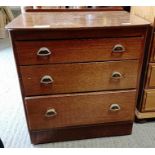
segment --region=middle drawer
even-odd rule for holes
[[[148,73],[147,82],[146,88],[154,88],[155,86],[155,63],[149,63]]]
[[[84,63],[62,64],[45,65],[29,66],[20,66],[20,70],[24,91],[25,96],[43,95],[50,94],[66,93],[81,92],[99,91],[104,90],[110,90],[123,89],[136,88],[137,75],[138,71],[138,66],[139,62],[135,60],[128,61],[122,61],[114,62],[116,61],[106,62],[100,62]]]

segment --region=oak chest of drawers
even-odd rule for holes
[[[148,36],[147,46],[147,50],[149,54],[147,55],[145,59],[145,63],[143,69],[143,75],[141,78],[141,83],[142,83],[141,87],[142,87],[139,92],[138,104],[137,105],[136,115],[137,121],[141,122],[145,122],[146,120],[151,118],[155,118],[155,22],[151,24],[150,28],[150,32]]]
[[[144,47],[149,23],[139,17],[131,16],[128,13],[121,11],[111,12],[77,12],[27,13],[18,17],[11,23],[7,27],[10,31],[18,73],[28,127],[32,143],[36,144],[48,142],[88,138],[107,136],[126,135],[131,134],[138,87],[139,89],[139,79],[141,72],[141,68],[144,57]]]

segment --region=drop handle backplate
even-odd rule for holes
[[[53,108],[49,108],[45,113],[45,117],[53,117],[57,115],[57,113],[55,109]]]
[[[118,111],[122,110],[121,109],[119,105],[117,104],[111,104],[109,110],[113,112]]]
[[[48,75],[45,75],[41,78],[40,83],[43,84],[52,84],[54,81],[52,77]]]
[[[117,80],[121,79],[122,78],[123,78],[122,74],[119,72],[116,71],[112,73],[111,78]]]
[[[51,51],[46,47],[42,47],[38,50],[37,54],[38,56],[43,57],[51,55]]]
[[[117,44],[113,47],[112,52],[115,53],[121,53],[125,52],[125,47],[124,46],[120,44]]]

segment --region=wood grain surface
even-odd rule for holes
[[[43,95],[48,94],[68,93],[79,92],[97,91],[108,90],[112,90],[127,89],[136,88],[137,81],[138,69],[139,61],[135,60],[129,60],[131,61],[105,62],[84,63],[62,64],[46,65],[26,66],[22,66],[20,67],[20,71],[24,89],[24,92],[25,96]],[[53,83],[47,84],[41,84],[40,82],[43,76],[46,76],[44,75],[49,75],[54,79]],[[119,72],[121,74],[121,78],[119,79],[113,79],[111,75],[115,72]]]
[[[18,59],[19,65],[26,65],[43,64],[60,63],[81,62],[96,61],[117,60],[135,59],[139,59],[140,58],[143,46],[143,37],[135,37],[129,38],[123,37],[125,38],[114,38],[92,39],[84,39],[62,40],[54,40],[30,41],[18,41],[15,43],[16,45]],[[43,47],[47,48],[51,51],[51,55],[49,56],[37,56],[37,54],[38,50]],[[126,50],[123,52],[112,52],[114,46],[119,44],[123,46]]]
[[[146,111],[155,111],[155,90],[153,89],[146,89],[144,94],[143,105],[143,112]]]
[[[109,123],[99,124],[95,125],[81,126],[67,128],[63,128],[54,130],[54,129],[49,130],[37,131],[30,131],[31,139],[32,143],[35,144],[51,142],[66,141],[71,140],[75,140],[84,139],[101,137],[106,136],[118,136],[127,135],[131,134],[132,130],[132,125],[134,124],[130,121],[124,121],[126,122]]]
[[[151,57],[151,62],[155,62],[155,31],[153,35],[152,47],[151,52],[152,50],[151,54],[152,52]]]
[[[149,63],[148,74],[146,87],[144,88],[155,88],[155,63]]]
[[[28,122],[30,130],[42,130],[56,128],[64,127],[81,125],[96,124],[109,122],[126,121],[132,121],[134,116],[135,94],[136,96],[135,90],[131,91],[113,92],[85,93],[81,94],[63,95],[45,96],[39,97],[32,97],[25,100],[27,115],[28,113]],[[47,110],[53,108],[54,108],[57,113],[58,114],[52,117],[46,117],[45,114]],[[110,106],[113,104],[117,104],[121,107],[119,111],[110,111]]]
[[[106,12],[102,11],[93,12],[89,11],[90,12],[57,12],[47,13],[41,12],[43,13],[25,13],[16,18],[15,20],[10,23],[5,27],[8,29],[58,29],[62,29],[67,28],[71,29],[78,28],[76,29],[87,28],[93,28],[98,27],[96,28],[105,27],[128,26],[143,25],[147,25],[150,23],[149,22],[139,17],[134,15],[130,15],[130,14],[124,11],[110,11]]]

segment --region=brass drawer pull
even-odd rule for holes
[[[45,117],[52,117],[56,115],[57,115],[57,113],[55,109],[53,108],[51,108],[47,110],[45,114]]]
[[[116,79],[117,80],[122,78],[123,77],[121,73],[119,72],[113,72],[111,76],[112,79]]]
[[[119,111],[121,109],[119,105],[117,104],[113,104],[111,105],[109,110],[114,112],[115,111]]]
[[[123,53],[125,50],[124,46],[120,44],[117,44],[113,47],[112,52],[117,53]]]
[[[45,84],[50,84],[54,82],[53,78],[51,76],[47,75],[46,75],[42,77],[40,83]]]
[[[43,47],[39,49],[37,53],[38,56],[47,56],[51,55],[51,51],[47,48],[45,47]]]

